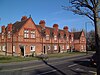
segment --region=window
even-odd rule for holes
[[[66,41],[70,40],[69,39],[68,36]]]
[[[74,41],[73,36],[71,40],[73,41],[73,39]]]
[[[83,49],[83,45],[81,45],[81,49]]]
[[[69,45],[67,45],[67,49],[69,49]]]
[[[82,41],[85,41],[84,37],[83,39],[82,37]]]
[[[10,31],[8,31],[8,38],[11,38]]]
[[[35,51],[35,46],[30,46],[30,50],[33,51]]]
[[[49,40],[49,35],[46,35],[46,40]]]
[[[48,46],[48,50],[50,50],[50,46]]]
[[[2,50],[5,51],[6,51],[5,46],[2,46]]]
[[[57,36],[55,34],[54,39],[55,40],[57,40]]]
[[[62,45],[62,49],[64,49],[64,45]]]
[[[15,52],[15,46],[13,46],[13,52]]]
[[[24,38],[29,38],[29,30],[24,30]]]
[[[57,50],[57,45],[54,45],[54,50]]]
[[[4,33],[2,33],[2,39],[4,39]]]
[[[31,31],[31,38],[35,38],[35,31]]]

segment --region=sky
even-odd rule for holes
[[[7,26],[7,24],[11,23],[15,23],[16,21],[20,21],[22,16],[26,16],[29,17],[31,15],[32,18],[35,23],[35,24],[39,24],[40,20],[45,20],[46,24],[46,26],[51,27],[54,25],[52,24],[57,24],[59,25],[59,29],[63,29],[64,26],[68,26],[70,32],[74,27],[77,31],[78,30],[86,29],[85,25],[86,27],[87,25],[87,31],[93,30],[94,28],[95,27],[91,24],[91,20],[90,20],[86,17],[77,15],[73,13],[70,11],[64,10],[62,6],[69,6],[70,4],[69,5],[69,0],[0,0],[0,28],[3,25]]]

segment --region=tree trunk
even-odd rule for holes
[[[97,65],[97,75],[100,75],[100,46],[99,41],[100,43],[99,36],[100,38],[99,34],[99,30],[98,32],[99,29],[100,31],[98,21],[96,17],[97,17],[96,12],[94,15],[94,19],[95,31],[95,40],[96,52],[97,58],[96,56],[97,62],[96,61]]]

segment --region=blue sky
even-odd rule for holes
[[[68,0],[0,0],[0,26],[10,24],[8,23],[13,23],[17,21],[20,21],[21,17],[25,15],[26,15],[28,18],[30,14],[31,15],[33,20],[36,23],[34,24],[38,24],[40,20],[45,20],[46,24],[46,26],[50,27],[54,26],[52,25],[56,23],[57,24],[58,24],[60,29],[63,29],[64,26],[68,26],[69,28],[70,31],[73,27],[74,28],[78,30],[82,30],[81,29],[85,28],[85,24],[89,25],[87,27],[88,30],[91,30],[95,28],[91,25],[92,24],[88,22],[92,21],[87,18],[87,17],[76,15],[69,11],[65,10],[60,6],[63,6],[61,5],[66,6],[64,5],[69,6],[69,4]]]

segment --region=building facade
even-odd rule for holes
[[[62,29],[57,28],[59,27],[58,24],[54,24],[52,28],[50,27],[46,27],[46,25],[44,24],[46,24],[44,20],[41,20],[39,23],[39,25],[35,24],[31,17],[27,18],[28,17],[24,16],[21,19],[21,21],[18,21],[13,24],[11,24],[11,23],[6,26],[7,27],[3,26],[1,27],[0,40],[0,54],[6,55],[23,56],[35,54],[34,55],[44,54],[57,53],[61,53],[75,50],[81,52],[86,52],[86,40],[85,35],[83,31],[77,32],[70,32],[68,31],[68,27],[66,26]]]

